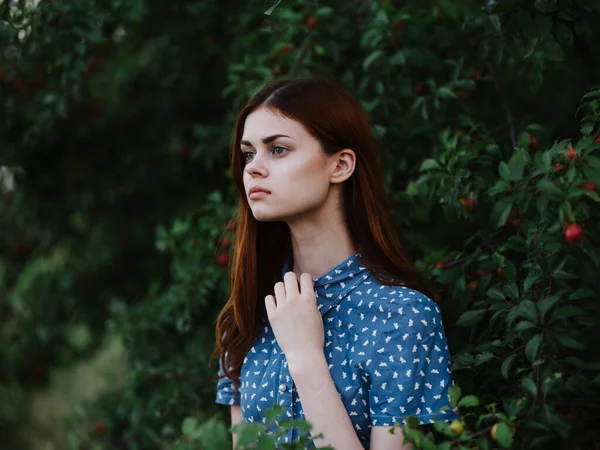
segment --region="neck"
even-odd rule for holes
[[[333,214],[330,208],[327,214],[295,222],[289,222],[293,255],[293,271],[299,278],[302,273],[309,273],[313,279],[325,274],[356,252],[341,212]]]

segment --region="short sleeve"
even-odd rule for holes
[[[450,356],[438,306],[423,293],[403,287],[400,297],[381,306],[377,313],[377,319],[373,324],[373,348],[370,360],[365,368],[370,380],[369,400],[370,414],[370,421],[373,426],[393,425],[397,423],[403,424],[406,417],[413,416],[418,418],[421,424],[453,420],[458,417],[457,411],[449,408],[441,412],[440,408],[449,404],[449,388],[454,384],[450,368]]]
[[[238,387],[235,387],[230,379],[226,377],[218,379],[217,386],[216,398],[215,402],[218,404],[229,405],[240,405],[240,395]],[[224,374],[223,368],[220,357],[219,360],[219,370],[218,372],[219,376],[225,375]]]

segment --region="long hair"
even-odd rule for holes
[[[231,152],[231,165],[234,183],[239,195],[238,217],[234,220],[235,248],[229,272],[231,295],[217,318],[216,331],[216,346],[210,360],[219,354],[224,374],[238,386],[243,361],[258,334],[266,313],[264,298],[271,293],[275,284],[280,281],[282,268],[287,256],[291,251],[291,238],[289,228],[285,222],[259,222],[254,218],[248,203],[243,182],[244,160],[239,149],[247,116],[258,108],[265,108],[302,124],[320,144],[323,152],[329,156],[344,148],[352,149],[356,155],[355,170],[342,186],[342,208],[352,243],[360,254],[359,260],[379,282],[388,286],[401,285],[415,289],[433,298],[433,290],[413,265],[401,243],[394,226],[384,188],[380,167],[378,146],[363,108],[351,93],[332,79],[310,77],[277,80],[270,82],[250,99],[237,116]]]

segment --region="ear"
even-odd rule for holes
[[[342,149],[330,157],[331,174],[330,179],[331,183],[340,183],[348,179],[353,174],[356,163],[356,155],[354,151],[350,149]]]

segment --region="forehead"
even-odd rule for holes
[[[273,112],[264,108],[259,108],[247,116],[244,126],[244,130],[242,140],[247,140],[257,144],[261,138],[277,134],[284,134],[296,139],[309,139],[310,135],[306,129],[301,123]]]

